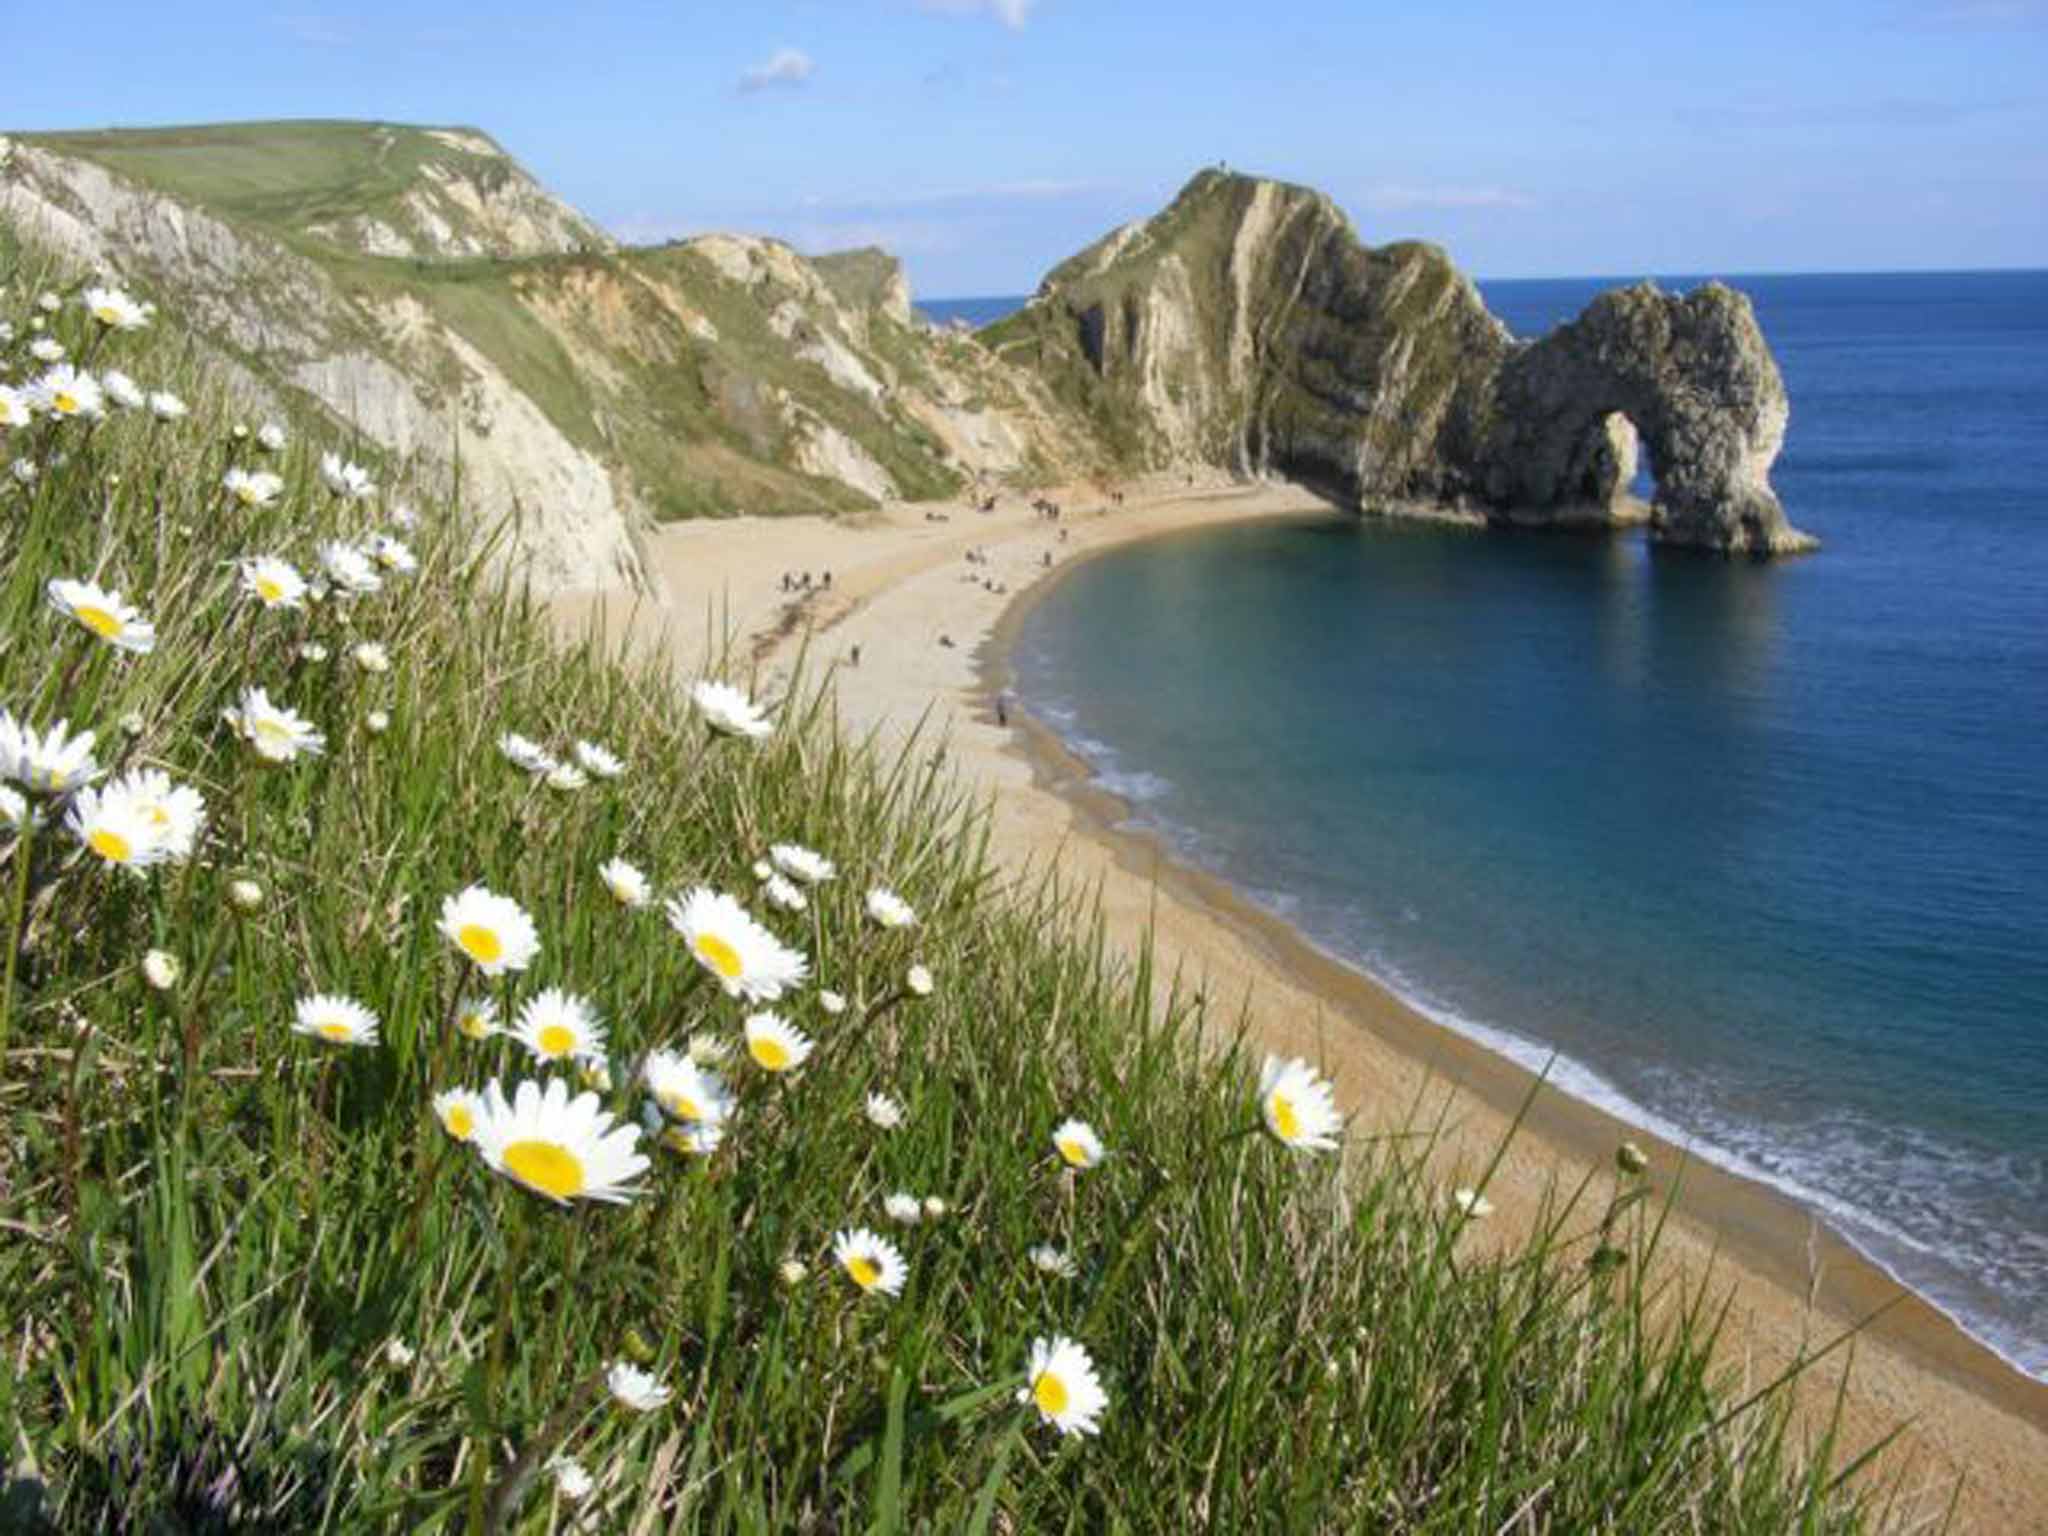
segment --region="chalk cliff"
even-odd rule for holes
[[[1515,340],[1440,248],[1411,241],[1369,248],[1330,199],[1307,188],[1206,170],[1158,215],[1120,229],[1051,272],[1027,308],[987,333],[998,356],[1035,372],[1093,423],[1114,455],[1151,468],[1192,460],[1313,483],[1362,508],[1541,525],[1615,524],[1642,515],[1626,494],[1639,440],[1657,481],[1650,528],[1660,541],[1727,552],[1784,553],[1812,546],[1786,519],[1768,480],[1788,419],[1783,383],[1746,298],[1716,283],[1677,297],[1643,285],[1602,295],[1574,322],[1535,342]]]

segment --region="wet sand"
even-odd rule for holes
[[[1723,1357],[1756,1385],[1861,1322],[1843,1418],[1851,1455],[1906,1420],[1912,1424],[1887,1461],[1923,1510],[1937,1515],[1964,1474],[1956,1529],[2016,1533],[2048,1529],[2048,1387],[2023,1376],[1850,1248],[1801,1207],[1762,1185],[1730,1175],[1553,1088],[1540,1090],[1526,1070],[1422,1016],[1370,978],[1330,957],[1214,878],[1177,862],[1156,838],[1124,828],[1128,812],[1045,727],[1012,708],[999,726],[994,703],[1008,682],[1007,648],[1031,603],[1080,559],[1133,540],[1241,518],[1327,518],[1329,511],[1297,489],[1176,482],[1128,485],[1121,508],[1092,487],[1047,492],[1065,511],[1056,525],[1007,492],[997,512],[898,505],[861,520],[749,519],[676,525],[651,535],[645,549],[660,595],[592,594],[559,600],[557,614],[572,629],[595,622],[636,648],[661,647],[694,674],[715,635],[736,636],[725,670],[739,676],[754,666],[769,693],[803,653],[809,669],[831,668],[843,722],[889,741],[922,724],[965,780],[987,795],[992,852],[1014,881],[1028,886],[1056,866],[1061,881],[1097,889],[1114,940],[1129,949],[1151,936],[1164,980],[1177,974],[1202,991],[1212,1028],[1232,1028],[1243,1010],[1253,1037],[1271,1049],[1321,1060],[1337,1082],[1340,1104],[1368,1127],[1402,1121],[1419,1106],[1445,1123],[1441,1154],[1445,1188],[1476,1179],[1520,1112],[1523,1122],[1487,1189],[1498,1209],[1482,1233],[1507,1243],[1529,1228],[1547,1193],[1595,1180],[1574,1232],[1592,1226],[1612,1187],[1613,1152],[1627,1138],[1649,1153],[1657,1187],[1678,1190],[1664,1258],[1733,1297]],[[1829,1410],[1846,1351],[1837,1351],[1802,1380],[1815,1417]],[[782,575],[812,573],[810,593],[782,591]]]

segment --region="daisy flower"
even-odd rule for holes
[[[389,672],[390,660],[388,650],[381,643],[366,641],[356,645],[350,652],[351,658],[363,672],[380,675]]]
[[[79,790],[71,801],[66,823],[76,838],[109,866],[142,870],[171,857],[162,829],[126,779],[110,783],[104,790],[89,787]]]
[[[103,388],[91,375],[68,364],[59,364],[38,377],[30,386],[32,400],[41,411],[56,419],[96,419],[104,413]]]
[[[635,1412],[648,1412],[659,1408],[669,1401],[673,1392],[656,1377],[620,1360],[611,1366],[606,1376],[606,1385],[613,1397],[624,1407]]]
[[[140,408],[145,404],[146,396],[132,378],[123,372],[109,369],[100,376],[99,381],[106,398],[119,408],[132,410]]]
[[[379,1024],[375,1014],[355,1000],[336,994],[317,994],[300,999],[296,1006],[293,1031],[339,1045],[372,1046],[379,1042]]]
[[[578,765],[593,777],[608,779],[619,777],[624,771],[625,765],[623,761],[601,745],[580,738],[573,745],[573,755]]]
[[[643,1067],[643,1077],[657,1105],[669,1115],[681,1121],[716,1124],[728,1119],[734,1106],[733,1096],[718,1074],[690,1057],[665,1050],[651,1051]]]
[[[831,990],[821,989],[817,998],[820,1007],[826,1014],[834,1016],[842,1014],[848,1003],[842,994]]]
[[[1097,1420],[1109,1402],[1089,1354],[1083,1346],[1063,1336],[1033,1340],[1026,1369],[1027,1387],[1018,1393],[1018,1401],[1035,1407],[1043,1420],[1066,1435],[1098,1433]]]
[[[506,733],[499,738],[498,748],[502,755],[515,766],[531,774],[540,775],[551,771],[556,765],[555,759],[538,743],[517,733]]]
[[[1305,1060],[1267,1056],[1262,1069],[1260,1084],[1260,1110],[1267,1128],[1274,1137],[1287,1146],[1305,1150],[1330,1150],[1338,1145],[1334,1134],[1342,1125],[1335,1105],[1332,1088]]]
[[[898,1101],[886,1094],[872,1091],[866,1097],[864,1114],[871,1123],[883,1130],[896,1130],[903,1124],[905,1116],[904,1108]]]
[[[38,361],[46,363],[56,363],[66,356],[66,349],[63,344],[48,336],[40,336],[29,345],[30,356]]]
[[[262,424],[255,433],[255,439],[259,448],[266,452],[275,453],[281,452],[286,445],[287,433],[282,425],[273,421]]]
[[[273,703],[263,688],[245,688],[239,704],[223,711],[223,719],[236,734],[244,738],[263,762],[289,763],[301,756],[317,755],[324,750],[325,737],[312,728],[311,722],[296,711]]]
[[[1077,1272],[1077,1266],[1071,1255],[1054,1245],[1043,1244],[1032,1247],[1028,1252],[1029,1261],[1040,1272],[1059,1278],[1072,1278]]]
[[[484,1101],[481,1094],[468,1089],[450,1089],[434,1096],[432,1106],[447,1134],[457,1141],[466,1142],[471,1141],[484,1110]]]
[[[459,1033],[473,1041],[484,1041],[499,1032],[498,1011],[495,1001],[486,996],[473,996],[462,1000],[457,1008],[454,1023]]]
[[[814,1049],[813,1042],[799,1030],[775,1014],[764,1012],[751,1015],[744,1021],[743,1030],[748,1053],[757,1065],[770,1073],[783,1073],[801,1066]]]
[[[140,329],[148,324],[149,311],[119,288],[97,286],[85,289],[81,303],[99,324],[113,330],[130,331]]]
[[[623,1202],[640,1193],[630,1182],[648,1168],[648,1159],[637,1150],[639,1128],[617,1123],[592,1092],[571,1099],[567,1083],[557,1077],[542,1085],[533,1081],[521,1082],[509,1102],[495,1080],[484,1089],[484,1107],[472,1139],[486,1165],[533,1192],[565,1205],[576,1199]]]
[[[223,480],[223,486],[233,500],[242,507],[252,509],[266,507],[274,503],[283,492],[284,482],[279,475],[266,471],[249,471],[239,468],[227,470]]]
[[[511,1035],[530,1050],[541,1064],[549,1064],[573,1058],[586,1061],[603,1059],[606,1047],[605,1031],[595,1009],[588,1000],[557,988],[547,988],[522,1005]]]
[[[0,383],[0,429],[15,429],[28,426],[33,418],[29,398],[19,389]]]
[[[709,1157],[719,1150],[726,1135],[726,1121],[686,1121],[676,1125],[668,1125],[657,1108],[650,1104],[646,1107],[653,1120],[648,1129],[665,1145],[684,1156]]]
[[[922,1214],[922,1206],[917,1197],[906,1192],[896,1192],[885,1197],[883,1201],[884,1212],[890,1220],[902,1225],[916,1225]]]
[[[580,1502],[592,1492],[595,1485],[591,1474],[575,1459],[563,1454],[557,1454],[546,1463],[546,1470],[554,1482],[558,1494],[567,1502]]]
[[[770,846],[770,858],[776,868],[789,877],[805,885],[816,885],[833,879],[836,873],[835,864],[816,852],[800,845],[786,843]]]
[[[538,953],[540,947],[534,922],[514,900],[494,894],[481,885],[473,885],[444,900],[438,930],[487,977],[525,970]]]
[[[344,460],[337,453],[325,453],[319,461],[319,472],[329,491],[338,497],[349,500],[365,499],[374,494],[376,487],[367,471],[360,466]]]
[[[382,569],[402,575],[415,573],[418,567],[417,557],[405,543],[390,535],[376,534],[369,539],[368,554]]]
[[[170,422],[182,419],[189,414],[189,408],[178,396],[167,391],[154,391],[148,397],[148,406],[153,417],[159,421]]]
[[[934,990],[935,982],[931,971],[920,963],[909,967],[906,977],[906,985],[909,991],[919,997],[929,997]]]
[[[66,793],[96,778],[101,770],[91,754],[97,735],[90,731],[69,735],[68,721],[62,720],[42,734],[14,719],[10,713],[0,709],[0,773],[31,790],[54,794]]]
[[[615,857],[600,866],[599,873],[610,894],[622,906],[633,908],[645,906],[651,898],[650,884],[645,874],[624,859]]]
[[[916,925],[918,918],[913,908],[887,887],[875,887],[868,892],[865,900],[866,910],[872,920],[884,929],[896,929]]]
[[[1075,1119],[1068,1119],[1053,1132],[1053,1143],[1061,1159],[1070,1167],[1077,1170],[1087,1170],[1096,1166],[1106,1157],[1106,1151],[1097,1133],[1085,1122]]]
[[[835,1233],[833,1252],[835,1260],[853,1282],[864,1292],[879,1292],[889,1297],[900,1294],[908,1272],[900,1251],[893,1243],[866,1228],[859,1228]]]
[[[549,788],[563,792],[573,792],[584,788],[589,780],[581,769],[570,763],[558,762],[551,766],[544,775],[543,781]]]
[[[691,697],[695,707],[715,732],[758,739],[770,734],[772,726],[764,714],[743,691],[722,682],[704,680],[694,684]]]
[[[191,856],[205,822],[205,803],[202,793],[189,786],[176,786],[162,770],[144,768],[132,771],[120,781],[145,819],[150,823],[167,859],[179,861]]]
[[[265,608],[303,608],[308,585],[297,569],[284,560],[269,556],[255,556],[241,562],[241,584],[244,592],[257,598]]]
[[[714,1033],[699,1031],[691,1034],[686,1043],[686,1052],[690,1059],[703,1066],[717,1065],[727,1060],[732,1054],[729,1044]]]
[[[1495,1208],[1492,1202],[1473,1188],[1458,1188],[1453,1192],[1452,1201],[1465,1216],[1471,1219],[1482,1219],[1493,1214]]]
[[[935,1195],[924,1198],[923,1206],[925,1219],[932,1221],[943,1219],[951,1209],[949,1203],[941,1197]]]
[[[665,904],[669,923],[684,939],[696,961],[715,976],[726,993],[753,1002],[772,1002],[803,982],[809,970],[804,956],[784,945],[753,919],[733,897],[699,886]]]
[[[781,910],[796,912],[805,910],[808,904],[803,892],[795,884],[778,874],[772,874],[762,885],[762,894],[769,904]]]
[[[56,578],[48,582],[46,590],[52,606],[73,619],[101,639],[117,648],[139,654],[148,654],[155,646],[155,626],[141,619],[138,610],[122,601],[119,592],[103,589],[95,583]]]
[[[363,595],[378,592],[382,587],[382,579],[368,555],[358,547],[341,541],[326,541],[319,546],[318,555],[322,568],[337,590],[348,595]]]

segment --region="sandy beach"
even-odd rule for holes
[[[1213,1025],[1228,1029],[1248,1000],[1253,1034],[1272,1049],[1322,1059],[1363,1126],[1400,1120],[1414,1104],[1449,1105],[1442,1153],[1445,1188],[1478,1174],[1532,1090],[1528,1072],[1425,1018],[1360,973],[1341,965],[1207,875],[1177,863],[1157,840],[1121,829],[1125,811],[1043,727],[1012,709],[999,725],[994,702],[1007,684],[1006,645],[1032,600],[1078,560],[1131,540],[1230,520],[1331,515],[1295,488],[1185,483],[1127,485],[1120,506],[1095,487],[1046,492],[1064,508],[1056,524],[1007,491],[992,514],[962,506],[896,505],[861,519],[742,519],[671,524],[644,541],[658,595],[588,594],[558,600],[557,618],[569,630],[595,623],[634,648],[661,648],[694,673],[714,635],[734,636],[736,674],[756,666],[769,694],[806,646],[810,668],[831,668],[844,723],[888,738],[924,723],[966,781],[989,797],[992,850],[1017,882],[1035,881],[1056,862],[1061,880],[1097,886],[1114,939],[1128,948],[1153,935],[1163,971],[1200,987]],[[1647,1150],[1659,1189],[1680,1181],[1665,1257],[1732,1296],[1727,1361],[1761,1386],[1796,1356],[1861,1323],[1844,1411],[1848,1455],[1907,1422],[1888,1460],[1921,1511],[1937,1517],[1964,1474],[1955,1529],[1992,1532],[2048,1530],[2048,1387],[2015,1371],[1771,1189],[1727,1174],[1552,1088],[1539,1092],[1491,1185],[1493,1241],[1510,1242],[1532,1219],[1546,1191],[1596,1177],[1583,1228],[1604,1204],[1615,1149],[1625,1137]],[[1837,1351],[1803,1379],[1815,1415],[1829,1408],[1847,1351]],[[782,578],[809,572],[810,591],[785,591]]]

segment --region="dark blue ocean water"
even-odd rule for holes
[[[1333,952],[1379,975],[1444,1019],[1535,1065],[1557,1051],[1564,1085],[1810,1202],[1850,1239],[2030,1372],[2048,1375],[2048,273],[1765,277],[1746,280],[1793,402],[1789,437],[1773,479],[1795,523],[1824,539],[1819,555],[1769,566],[1654,551],[1638,536],[1584,538],[1367,524],[1339,516],[1197,532],[1124,548],[1081,566],[1031,614],[1016,650],[1020,696],[1081,749],[1146,822]],[[1605,282],[1487,283],[1488,304],[1525,335],[1572,315]]]

